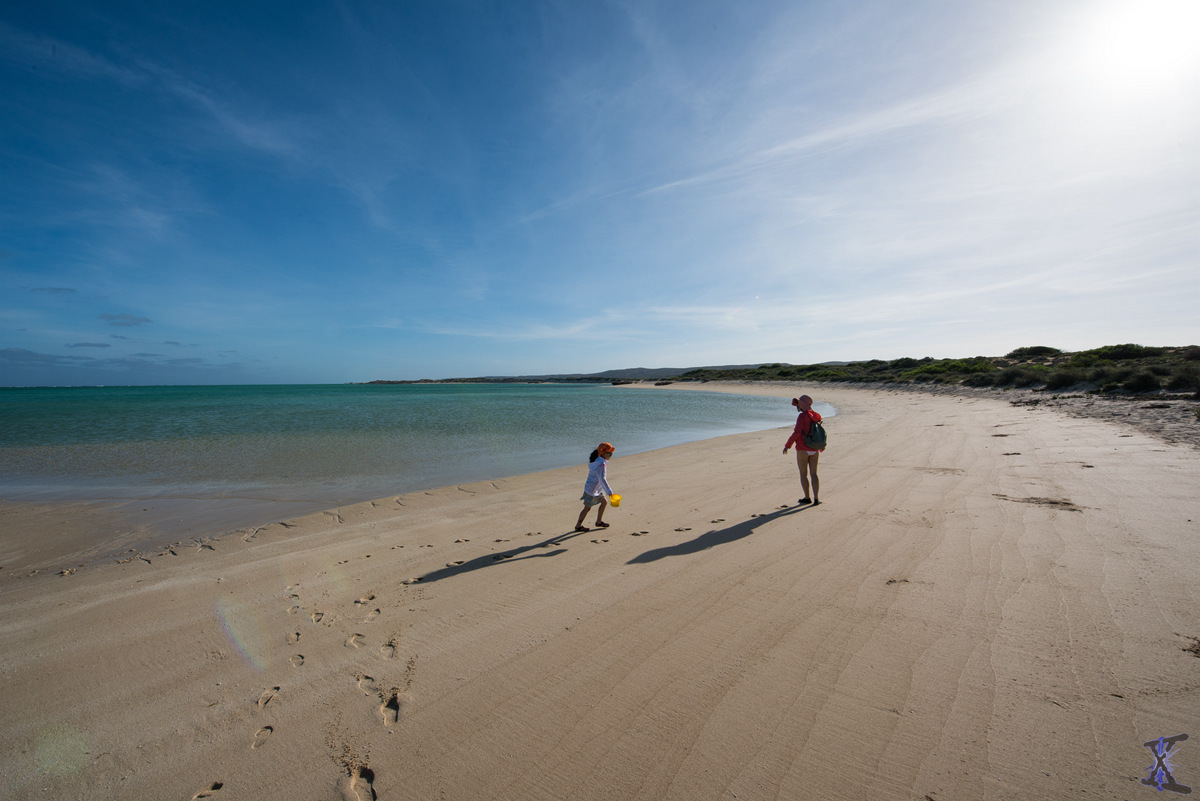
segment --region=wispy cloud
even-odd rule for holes
[[[746,177],[768,173],[818,154],[864,146],[903,131],[936,125],[941,126],[970,121],[998,112],[1010,104],[1013,96],[1012,76],[996,73],[980,78],[969,79],[959,84],[899,101],[880,109],[870,109],[858,115],[834,119],[799,136],[790,136],[768,145],[737,156],[726,163],[689,176],[646,188],[638,195],[649,195],[691,188],[701,185],[736,182]]]
[[[112,344],[105,343],[81,342],[79,343],[70,344],[65,347],[72,348],[110,348]]]
[[[148,324],[152,322],[149,318],[139,317],[128,313],[116,314],[106,313],[99,315],[99,318],[108,322],[111,326],[128,327],[139,326],[144,324]]]
[[[60,287],[24,287],[25,291],[36,293],[42,293],[54,295],[76,294],[76,290],[72,288]]]
[[[136,54],[123,64],[87,48],[77,46],[58,38],[28,32],[0,21],[0,57],[4,56],[23,65],[32,63],[41,68],[88,79],[114,82],[126,87],[155,88],[185,102],[211,119],[238,141],[253,149],[293,157],[302,152],[288,133],[288,127],[264,118],[261,111],[256,115],[223,100],[200,84],[163,65]]]
[[[0,59],[5,57],[23,66],[33,65],[39,68],[96,80],[114,81],[125,86],[137,86],[146,84],[146,76],[139,71],[122,66],[104,57],[56,38],[38,34],[32,34],[0,20]]]
[[[219,127],[248,148],[293,159],[302,155],[303,151],[291,133],[292,126],[268,119],[262,109],[256,114],[222,98],[218,94],[164,66],[144,59],[138,59],[138,66],[148,75],[152,76],[164,90],[187,103],[218,123]]]
[[[21,348],[2,348],[0,352],[0,365],[6,365],[12,367],[49,366],[75,366],[85,362],[94,361],[93,357],[75,356],[68,356],[40,353]]]

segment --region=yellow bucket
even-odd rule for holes
[[[622,496],[618,494],[612,494],[609,499],[612,506],[615,507],[619,507],[621,502]]]

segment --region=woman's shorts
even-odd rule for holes
[[[798,452],[802,452],[811,456],[818,455],[821,451],[813,451],[801,448],[797,448]]]
[[[605,502],[605,499],[603,495],[597,495],[595,496],[585,493],[580,497],[587,509]]]

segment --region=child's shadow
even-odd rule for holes
[[[636,564],[649,563],[667,557],[693,554],[720,545],[730,543],[748,536],[759,526],[812,507],[808,506],[798,506],[782,509],[741,522],[723,529],[709,531],[689,541],[644,552],[630,560],[626,564]]]
[[[537,550],[559,545],[571,537],[578,536],[580,532],[571,532],[563,535],[552,537],[540,543],[517,547],[501,552],[487,554],[459,564],[452,564],[423,575],[415,580],[421,583],[427,583],[453,577],[461,574],[507,562],[513,562],[525,559],[551,557],[566,552],[565,547],[554,550]]]

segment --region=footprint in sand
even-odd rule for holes
[[[379,710],[385,726],[393,726],[398,722],[400,709],[398,688],[392,688],[386,695],[382,695],[383,702]]]
[[[396,657],[399,643],[399,635],[393,635],[385,644],[380,647],[380,652],[384,659],[392,659]]]
[[[298,667],[303,665],[304,661],[304,656],[299,654],[295,654],[288,660],[293,666]]]
[[[358,673],[356,685],[366,696],[379,696],[380,692],[372,676]]]
[[[378,608],[371,611],[365,618],[364,622],[371,622],[377,618],[381,613],[381,609]]]
[[[265,690],[264,690],[257,702],[258,709],[263,709],[276,695],[280,690],[279,685]]]
[[[301,633],[297,631],[298,632],[292,632],[287,635],[287,642],[291,644],[298,643],[301,637]]]
[[[264,745],[266,741],[273,732],[273,727],[269,726],[265,726],[258,731],[255,736],[254,741],[251,746],[251,749],[257,749]]]
[[[349,769],[348,774],[340,779],[338,783],[338,789],[344,801],[371,801],[377,797],[373,789],[374,773],[368,768],[364,766]]]
[[[324,612],[316,611],[311,614],[311,618],[314,623],[320,623],[324,616]]]
[[[214,782],[210,787],[197,793],[192,796],[192,801],[196,801],[200,799],[211,797],[224,786],[222,782]]]
[[[346,647],[361,648],[365,643],[365,636],[359,633],[355,633],[348,637],[344,644]]]
[[[375,599],[376,596],[372,593],[367,595],[362,597],[354,602],[356,606],[357,605],[363,606],[366,605]]]

